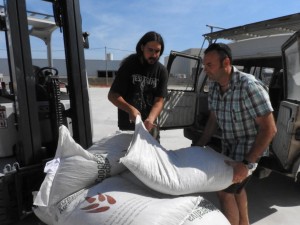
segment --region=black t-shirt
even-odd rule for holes
[[[117,75],[111,87],[111,90],[121,95],[128,103],[132,105],[140,111],[143,122],[147,118],[150,112],[154,102],[155,97],[161,97],[165,98],[167,93],[167,86],[168,74],[166,68],[159,62],[152,65],[143,65],[140,61],[137,56],[135,57],[130,57],[122,64],[117,73]],[[122,110],[118,109],[118,125],[121,130],[134,130],[134,124],[129,122],[129,117],[128,113]]]

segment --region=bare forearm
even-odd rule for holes
[[[156,97],[158,98],[155,98],[155,101],[149,114],[147,119],[152,123],[153,123],[160,114],[163,108],[164,103],[164,99],[159,97],[160,98]]]
[[[268,115],[263,117],[257,120],[259,127],[258,133],[256,137],[255,141],[251,149],[245,158],[249,161],[252,162],[256,162],[261,156],[267,147],[268,147],[277,131],[275,122],[274,121],[273,116],[274,115],[270,114]]]
[[[140,114],[138,110],[133,106],[126,101],[125,100],[120,94],[110,91],[108,95],[108,99],[117,107],[122,110],[128,113],[131,120],[135,120],[135,117],[139,114]]]
[[[196,145],[201,146],[202,146],[206,145],[216,130],[217,128],[217,124],[215,114],[211,112],[202,135],[198,141],[197,140]]]
[[[156,97],[155,100],[151,110],[148,116],[144,122],[144,124],[147,130],[150,131],[156,126],[155,121],[156,119],[159,115],[163,108],[164,100],[164,99],[160,97]]]
[[[124,111],[128,113],[129,113],[130,109],[130,105],[124,100],[124,98],[117,93],[113,92],[109,92],[108,97],[109,101],[111,101],[115,106]]]

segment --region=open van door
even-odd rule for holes
[[[200,74],[202,69],[201,68],[202,61],[200,56],[196,56],[187,54],[181,52],[171,51],[168,61],[167,68],[169,76],[168,85],[168,93],[165,102],[164,107],[159,117],[159,122],[161,130],[175,129],[190,126],[195,123],[195,115],[197,107],[197,96],[198,90],[196,89]]]
[[[278,130],[272,144],[273,151],[279,161],[284,172],[289,173],[299,181],[300,176],[298,175],[300,171],[300,43],[300,30],[293,35],[282,45],[282,50],[284,70],[285,94],[286,98],[280,104],[279,112],[276,125]]]

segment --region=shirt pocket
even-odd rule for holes
[[[245,115],[245,109],[241,106],[240,102],[236,102],[232,104],[231,111],[231,117],[233,122],[236,123],[241,123],[247,119]]]

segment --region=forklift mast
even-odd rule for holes
[[[18,126],[19,140],[21,144],[19,151],[21,164],[25,166],[37,163],[41,161],[41,137],[38,117],[37,98],[35,90],[35,75],[32,70],[33,66],[29,40],[26,4],[26,0],[6,0],[6,17],[8,53],[14,96],[15,94],[16,113]],[[52,1],[55,16],[63,33],[65,48],[66,65],[67,69],[68,88],[70,101],[70,109],[72,121],[72,130],[74,140],[85,148],[89,147],[92,143],[92,138],[88,90],[88,86],[86,74],[80,13],[79,0],[69,0],[65,1]]]
[[[80,12],[79,0],[40,0],[46,4],[50,4],[53,8],[54,23],[49,23],[49,31],[51,32],[59,27],[62,33],[64,45],[67,76],[67,91],[63,98],[68,100],[68,110],[61,102],[60,82],[57,69],[52,67],[51,54],[48,49],[48,57],[49,67],[37,68],[33,64],[29,35],[38,36],[50,45],[51,35],[43,37],[37,28],[44,28],[36,26],[37,30],[29,30],[29,27],[38,22],[29,16],[26,7],[26,0],[4,0],[4,12],[0,16],[0,29],[5,32],[5,37],[10,78],[10,92],[6,95],[0,95],[0,112],[2,103],[6,101],[13,105],[14,117],[13,125],[16,132],[16,143],[10,157],[0,157],[0,224],[9,224],[24,217],[31,211],[32,203],[32,192],[38,190],[44,178],[43,167],[55,154],[58,137],[58,127],[65,122],[67,117],[71,122],[71,129],[74,140],[84,148],[92,146],[92,133],[87,79],[84,54],[84,46],[88,45],[87,34],[82,32],[82,24]],[[1,137],[2,132],[0,136],[0,141],[4,142],[5,138]],[[13,162],[12,166],[6,162]]]

